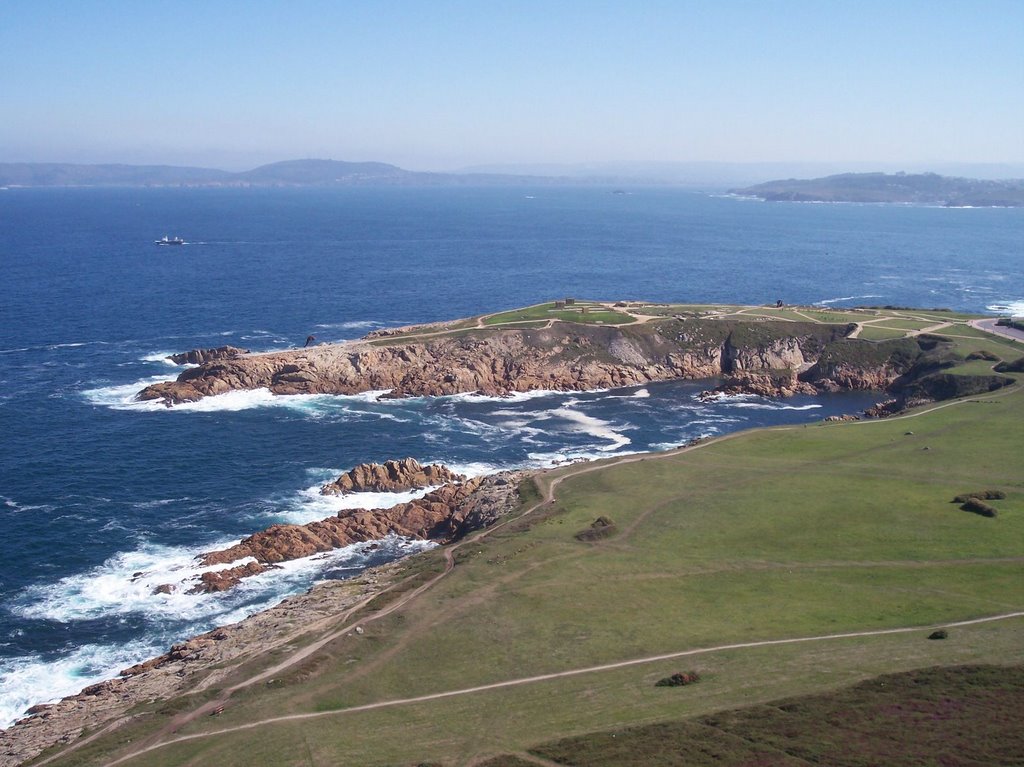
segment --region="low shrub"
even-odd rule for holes
[[[1001,362],[995,366],[994,370],[1001,373],[1010,372],[1024,372],[1024,357],[1022,357],[1010,362]]]
[[[1000,362],[1002,359],[998,355],[986,350],[977,350],[968,354],[965,359],[969,361],[972,360],[984,360],[996,362]]]
[[[700,680],[699,674],[695,671],[689,671],[687,672],[678,672],[668,677],[662,679],[656,682],[655,686],[660,687],[670,687],[683,686],[696,683]]]
[[[986,517],[993,518],[997,516],[997,510],[992,506],[976,498],[969,498],[960,508],[965,511],[968,511]]]
[[[604,516],[600,516],[591,523],[590,527],[575,534],[576,539],[582,541],[593,541],[602,539],[610,536],[616,531],[616,527],[613,521],[609,518]]]
[[[1006,498],[1006,492],[999,490],[990,489],[967,493],[956,496],[953,501],[955,503],[966,503],[969,499],[992,500],[1001,500]]]
[[[937,630],[933,632],[928,636],[928,640],[942,640],[948,638],[948,632],[945,630]]]

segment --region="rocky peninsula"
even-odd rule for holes
[[[866,340],[855,337],[859,326],[853,322],[771,321],[759,316],[630,315],[624,324],[609,325],[591,321],[581,312],[579,321],[567,321],[556,314],[546,321],[487,324],[481,318],[374,333],[360,340],[271,353],[248,354],[232,349],[220,354],[189,355],[205,360],[180,374],[176,380],[150,385],[137,394],[139,401],[160,401],[168,407],[238,390],[266,389],[277,395],[323,394],[344,395],[377,392],[384,398],[472,393],[494,397],[535,390],[578,391],[622,387],[676,379],[724,378],[721,390],[772,396],[848,390],[875,390],[891,394],[900,404],[957,395],[948,392],[965,381],[938,380],[934,374],[951,364],[949,339],[923,334],[885,340]],[[994,379],[970,384],[985,387],[1001,383]]]
[[[787,323],[666,318],[632,325],[608,326],[555,322],[541,328],[499,327],[322,345],[299,350],[216,359],[182,372],[175,381],[153,384],[139,393],[139,400],[158,400],[169,406],[237,390],[267,389],[277,395],[316,394],[352,395],[370,391],[386,392],[388,398],[476,393],[493,396],[536,390],[576,391],[629,386],[664,380],[709,378],[745,373],[786,372],[819,389],[884,387],[905,371],[896,359],[871,359],[869,367],[832,353],[854,329],[850,324]]]

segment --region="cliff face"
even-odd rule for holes
[[[711,377],[735,371],[758,371],[781,368],[802,369],[810,364],[824,345],[849,333],[847,327],[799,323],[749,323],[666,320],[633,326],[611,327],[557,323],[550,328],[469,331],[418,342],[386,342],[325,345],[302,350],[211,361],[181,374],[176,381],[149,386],[138,395],[141,400],[162,399],[168,406],[234,390],[266,388],[276,394],[353,394],[374,390],[390,390],[390,397],[452,394],[474,392],[492,396],[537,389],[580,390],[623,387],[660,380]]]

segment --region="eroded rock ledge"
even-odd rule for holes
[[[176,364],[180,365],[189,364],[200,364],[223,359],[235,359],[250,352],[240,348],[226,345],[220,347],[205,349],[196,349],[181,353],[170,355],[169,359]]]
[[[447,467],[441,464],[422,465],[412,457],[401,460],[389,460],[382,464],[374,463],[361,464],[342,475],[332,482],[322,486],[320,492],[324,495],[344,495],[356,492],[400,492],[464,481],[466,477],[452,471]]]
[[[446,395],[475,392],[491,396],[541,389],[571,391],[621,387],[668,379],[713,377],[746,371],[809,370],[826,349],[847,336],[854,326],[791,322],[781,323],[669,319],[619,327],[558,323],[543,329],[477,329],[416,341],[374,340],[319,346],[301,350],[214,360],[182,373],[177,380],[149,386],[138,395],[141,400],[161,400],[169,406],[231,391],[264,388],[276,394],[354,394],[387,389],[390,397]]]
[[[486,526],[518,505],[518,484],[525,475],[521,472],[504,472],[444,486],[418,499],[386,509],[344,509],[336,516],[302,525],[277,524],[244,539],[234,546],[202,555],[199,562],[204,566],[242,562],[234,567],[204,573],[191,591],[195,593],[225,591],[244,579],[266,571],[277,564],[369,540],[378,540],[391,535],[445,542],[457,540],[469,532]]]

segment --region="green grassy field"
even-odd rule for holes
[[[594,302],[579,301],[575,304],[561,309],[556,309],[553,302],[491,315],[484,318],[483,323],[488,326],[542,319],[554,319],[585,324],[624,324],[634,322],[633,318],[623,313],[606,309]],[[586,312],[581,311],[585,308]]]
[[[455,766],[588,732],[681,719],[789,696],[829,691],[881,674],[937,665],[1019,662],[1024,650],[1024,618],[957,628],[946,642],[927,641],[927,631],[707,651],[679,660],[664,660],[358,712],[345,712],[352,707],[723,645],[939,624],[1024,610],[1024,393],[1019,386],[901,418],[767,429],[710,442],[696,449],[609,465],[597,472],[575,465],[539,475],[541,488],[560,479],[555,502],[521,522],[461,546],[453,573],[407,606],[333,643],[278,678],[235,694],[222,716],[192,721],[179,734],[201,734],[294,714],[321,714],[318,718],[273,722],[172,745],[125,762],[131,765],[410,765],[425,761]],[[53,764],[103,765],[166,723],[167,714],[154,713]],[[960,510],[953,496],[990,487],[1007,492],[992,519]],[[656,679],[689,667],[701,671],[701,684],[669,691],[653,687]],[[583,543],[574,536],[602,514],[616,523],[614,536]],[[1018,356],[1013,345],[991,338],[961,340],[961,352],[984,348],[1007,358]],[[409,560],[409,569],[436,572],[440,554]],[[241,667],[221,682],[225,685],[252,672]]]
[[[561,764],[582,767],[642,767],[655,764],[665,767],[698,767],[702,765],[751,764],[793,767],[810,763],[846,767],[871,767],[875,765],[948,764],[1018,765],[1024,746],[1024,729],[1019,727],[1012,712],[1024,710],[1024,666],[965,666],[886,675],[831,694],[793,698],[704,717],[576,737],[530,749],[533,754]],[[510,755],[485,762],[481,767],[513,767],[515,757]]]
[[[858,337],[862,339],[875,341],[878,340],[887,340],[902,337],[906,335],[906,330],[902,329],[895,329],[874,325],[864,325],[861,330]]]

